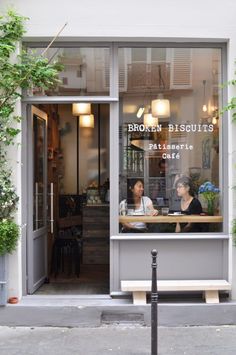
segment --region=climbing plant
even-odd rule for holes
[[[55,86],[59,83],[58,74],[62,67],[58,62],[50,62],[42,55],[29,54],[21,48],[22,38],[25,32],[25,23],[28,19],[13,11],[9,11],[0,17],[0,251],[11,252],[15,249],[17,242],[16,233],[18,237],[19,230],[13,220],[17,206],[18,198],[14,184],[12,182],[12,171],[9,165],[7,154],[9,145],[15,144],[15,138],[20,131],[17,127],[22,118],[14,114],[16,102],[21,98],[21,90],[35,87],[45,89],[51,88]],[[13,243],[10,241],[11,235]]]
[[[232,122],[235,123],[236,123],[236,98],[234,95],[229,101],[222,109],[221,111],[221,115],[223,115],[224,112],[229,111],[232,113]],[[232,222],[232,227],[233,243],[235,247],[236,245],[236,218],[234,218]],[[233,79],[229,81],[223,86],[230,86],[228,85],[235,86],[236,86],[236,79]],[[234,186],[234,191],[236,188],[236,186]],[[234,73],[236,76],[236,71]],[[236,65],[236,62],[235,63]]]

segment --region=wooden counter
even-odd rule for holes
[[[90,204],[83,207],[82,215],[83,235],[84,242],[83,247],[83,264],[108,264],[109,262],[109,204]]]
[[[223,217],[221,216],[206,216],[196,215],[166,216],[159,215],[155,216],[119,216],[119,222],[122,223],[134,222],[155,223],[178,223],[176,222],[185,223],[222,223],[223,221]]]

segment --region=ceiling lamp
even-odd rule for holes
[[[80,127],[85,128],[94,128],[94,115],[92,114],[88,114],[90,115],[80,115],[79,117]]]
[[[165,118],[170,117],[170,103],[168,99],[164,99],[162,94],[159,94],[157,99],[153,100],[152,100],[151,104],[152,116],[161,118]]]
[[[151,127],[149,126],[154,126],[158,125],[158,117],[153,117],[152,113],[145,113],[144,116],[144,121],[143,119],[144,126]]]
[[[73,103],[72,110],[72,114],[75,116],[86,115],[90,115],[91,113],[91,104],[89,103]]]
[[[166,118],[170,117],[170,104],[169,100],[165,99],[164,100],[163,94],[158,94],[158,95],[157,99],[153,100],[152,100],[151,104],[152,116],[160,118]],[[162,66],[158,64],[159,85],[159,88],[161,91],[166,89],[165,80],[163,79],[162,72]]]

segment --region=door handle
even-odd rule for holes
[[[38,227],[38,221],[39,223],[38,216],[38,205],[39,201],[38,196],[39,196],[38,191],[38,184],[36,181],[35,186],[35,227],[37,231]]]

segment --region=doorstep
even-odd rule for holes
[[[131,298],[111,298],[110,295],[87,295],[82,296],[68,295],[64,296],[42,295],[29,295],[22,298],[20,302],[14,305],[8,304],[4,307],[0,307],[0,326],[32,326],[77,327],[98,327],[104,324],[118,323],[139,324],[146,326],[150,326],[150,315],[151,309],[150,304],[139,306],[133,305]],[[227,301],[216,304],[209,304],[199,301],[192,302],[189,299],[188,302],[162,302],[158,304],[158,321],[160,326],[189,326],[212,325],[229,325],[236,324],[236,302]]]

